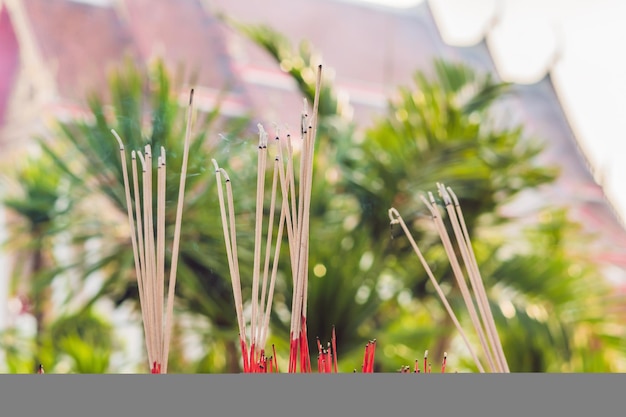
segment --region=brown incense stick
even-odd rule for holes
[[[152,274],[152,268],[151,256],[149,255],[150,249],[150,244],[149,233],[152,228],[148,217],[147,206],[152,204],[151,199],[148,203],[147,196],[148,193],[147,188],[148,184],[147,175],[147,163],[143,152],[137,152],[142,168],[142,177],[143,193],[137,195],[143,196],[143,213],[140,211],[137,216],[142,218],[144,227],[142,241],[143,243],[142,248],[144,263],[144,271],[143,279],[146,302],[146,310],[143,315],[148,327],[148,332],[146,336],[146,343],[151,366],[154,361],[158,362],[159,358],[155,354],[155,348],[156,340],[154,330],[156,326],[154,311],[154,296]]]
[[[157,260],[156,270],[157,272],[156,276],[157,280],[156,288],[158,292],[156,299],[158,324],[157,333],[157,340],[161,341],[163,338],[163,328],[162,323],[163,319],[165,260],[165,208],[166,198],[165,194],[166,176],[165,150],[162,146],[161,153],[158,159],[158,175],[157,204],[157,252],[156,256]],[[162,343],[159,343],[159,356],[163,359],[164,352]]]
[[[285,217],[289,247],[291,248],[295,245],[294,226],[292,216],[295,212],[295,192],[292,183],[289,179],[289,177],[293,178],[293,172],[291,151],[290,153],[289,151],[286,169],[282,162],[278,166],[282,197],[282,208],[285,212]],[[293,250],[289,250],[292,273],[292,278],[295,279],[296,273],[296,255]],[[278,149],[281,162],[284,160],[284,153],[282,148],[282,144],[277,136],[276,138],[279,142]],[[287,133],[287,141],[290,141],[290,135]],[[291,198],[292,207],[290,210],[290,194]],[[289,174],[285,172],[287,170]]]
[[[464,263],[468,274],[472,291],[476,300],[482,323],[486,331],[487,340],[489,343],[487,354],[491,356],[497,372],[503,372],[504,368],[500,357],[497,353],[496,342],[493,334],[492,329],[489,325],[486,310],[486,305],[479,288],[478,278],[469,258],[469,252],[459,224],[457,216],[452,203],[452,199],[443,185],[438,183],[437,185],[440,195],[443,199],[448,215],[449,220],[452,225],[454,234]]]
[[[124,184],[127,212],[131,235],[131,242],[137,279],[140,304],[140,308],[143,312],[145,308],[145,302],[144,298],[142,276],[138,245],[137,240],[137,230],[136,232],[131,200],[130,187],[126,160],[125,149],[122,140],[115,130],[111,128],[111,131],[118,143],[120,152],[120,159],[122,164],[123,182]],[[142,320],[145,335],[148,333],[146,322]],[[132,159],[133,168],[135,168],[135,154],[133,150]],[[134,169],[135,173],[136,178],[136,169]]]
[[[259,336],[259,343],[262,348],[262,336],[264,324],[264,316],[265,302],[267,294],[267,284],[269,273],[269,269],[272,243],[274,218],[275,214],[276,196],[278,177],[278,166],[280,161],[277,155],[274,162],[274,168],[270,201],[270,206],[268,228],[265,252],[265,259],[263,271],[263,279],[261,289],[261,298],[260,302],[258,330]]]
[[[245,340],[245,324],[243,318],[243,305],[241,297],[241,286],[239,278],[238,269],[234,266],[238,264],[237,258],[232,248],[236,247],[236,242],[231,241],[231,233],[228,228],[229,221],[227,216],[223,193],[221,177],[223,172],[226,182],[230,183],[228,176],[224,171],[220,169],[214,158],[212,161],[215,168],[218,190],[218,194],[223,230],[232,285],[240,337]]]
[[[170,272],[167,302],[165,336],[164,343],[163,372],[166,373],[169,353],[169,347],[171,335],[173,307],[178,261],[178,257],[183,206],[188,160],[191,132],[193,109],[193,102],[194,90],[191,88],[187,116],[183,155],[179,188],[178,202],[176,216],[174,236],[172,252],[172,260]]]
[[[284,223],[285,225],[286,213],[285,208],[286,204],[283,204],[281,208],[280,218],[276,240],[275,251],[273,261],[272,272],[270,282],[270,286],[268,294],[268,300],[266,308],[265,317],[261,342],[261,346],[265,345],[267,338],[269,325],[269,321],[272,304],[278,265],[278,260],[280,252]]]
[[[259,135],[258,162],[257,165],[257,183],[255,229],[253,268],[252,299],[252,307],[251,330],[252,345],[256,348],[257,336],[258,311],[259,283],[261,251],[261,237],[263,226],[262,220],[264,203],[265,169],[267,150],[267,140],[268,136],[262,125],[258,123]]]
[[[500,362],[503,366],[504,372],[510,372],[506,358],[504,354],[501,342],[496,328],[495,323],[485,290],[483,282],[473,249],[467,228],[459,202],[458,198],[450,187],[445,188],[453,200],[460,225],[465,238],[465,244],[468,250],[469,254],[470,263],[477,278],[478,289],[487,315],[486,323],[491,330],[494,339],[497,352]]]
[[[491,373],[495,370],[494,362],[487,345],[486,338],[467,285],[466,281],[451,243],[441,216],[441,214],[434,200],[432,193],[429,193],[430,203],[421,195],[422,200],[431,212],[434,223],[439,234],[445,250],[450,262],[456,280],[469,313],[471,321],[478,336],[481,345],[485,354]]]
[[[149,298],[152,302],[150,314],[151,314],[152,326],[151,338],[153,354],[157,359],[157,364],[162,364],[158,344],[160,343],[159,334],[159,327],[160,321],[157,314],[158,309],[157,304],[158,293],[156,279],[156,263],[154,233],[153,206],[152,187],[152,157],[150,145],[146,145],[144,153],[145,162],[143,174],[144,176],[143,188],[144,202],[144,220],[145,218],[144,229],[145,235],[144,240],[146,243],[146,255],[148,270],[148,278],[150,293]]]
[[[390,224],[400,224],[420,262],[424,268],[428,276],[440,299],[457,329],[476,365],[481,373],[485,373],[484,369],[467,337],[467,336],[449,303],[444,293],[421,252],[403,219],[395,208],[389,209]]]

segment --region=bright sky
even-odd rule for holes
[[[541,77],[556,48],[560,48],[560,58],[552,73],[574,131],[592,164],[600,174],[607,193],[622,215],[626,219],[626,153],[626,111],[626,51],[623,43],[626,38],[626,1],[622,0],[429,0],[445,40],[452,45],[472,44],[481,38],[487,24],[498,10],[499,22],[491,32],[490,45],[494,59],[502,77],[506,80],[523,83],[533,82]],[[408,7],[427,0],[359,0],[366,2]]]

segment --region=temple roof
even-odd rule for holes
[[[22,0],[13,2],[21,5],[31,37],[18,37],[18,42],[39,51],[42,64],[52,72],[59,106],[82,101],[87,91],[106,93],[106,78],[109,70],[128,57],[144,65],[154,55],[161,55],[172,70],[182,65],[187,73],[197,73],[196,84],[209,104],[224,87],[231,93],[227,97],[228,110],[235,115],[251,110],[260,120],[298,125],[297,112],[301,107],[301,98],[294,83],[265,52],[229,28],[216,17],[219,12],[242,22],[266,24],[283,33],[296,44],[301,40],[308,40],[322,57],[326,67],[334,70],[334,81],[338,89],[346,93],[354,110],[354,120],[363,127],[371,122],[373,117],[384,115],[387,99],[397,86],[410,84],[416,70],[429,71],[434,57],[463,62],[499,77],[485,38],[471,46],[457,47],[446,44],[442,38],[427,1],[402,11],[383,7],[336,0],[271,0],[260,2],[233,0],[115,0],[94,2],[70,0]],[[557,84],[548,73],[536,83],[513,86],[514,93],[501,103],[500,112],[509,116],[511,123],[522,123],[530,136],[545,140],[547,147],[541,160],[560,166],[562,173],[556,185],[549,190],[549,198],[556,202],[571,205],[575,216],[594,230],[601,230],[610,249],[605,252],[605,260],[626,269],[626,233],[619,217],[598,183],[570,125],[567,114],[559,98]],[[16,60],[15,42],[11,43],[11,25],[5,12],[0,12],[0,124],[6,104]],[[283,115],[295,115],[292,119],[284,120]]]

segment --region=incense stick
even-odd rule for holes
[[[433,220],[442,242],[446,253],[448,257],[455,277],[470,316],[471,321],[479,338],[482,347],[486,357],[489,367],[492,372],[496,369],[494,363],[493,359],[488,348],[484,331],[480,322],[466,282],[457,258],[448,235],[439,210],[434,200],[432,193],[429,193],[430,203],[423,196],[419,196],[431,212]]]
[[[187,172],[188,158],[190,142],[193,108],[193,102],[194,90],[191,88],[187,116],[181,172],[179,187],[178,203],[177,207],[173,245],[172,252],[172,260],[170,272],[167,302],[166,320],[166,324],[164,346],[164,358],[163,372],[167,373],[167,366],[171,333],[172,323],[173,305],[177,272],[180,234],[185,187]]]
[[[167,368],[172,321],[173,303],[180,236],[180,229],[187,164],[191,123],[193,90],[191,90],[183,155],[183,159],[173,246],[172,267],[170,271],[169,288],[164,328],[163,323],[165,260],[165,216],[166,194],[166,150],[162,146],[157,161],[156,222],[153,213],[152,150],[149,144],[145,145],[144,152],[132,152],[132,174],[135,208],[134,219],[124,147],[121,139],[115,130],[111,131],[119,143],[128,219],[131,230],[131,240],[135,265],[148,360],[152,373],[167,373]],[[142,167],[142,193],[140,191],[137,167],[137,156]]]
[[[158,293],[156,299],[157,312],[156,313],[159,323],[157,330],[157,340],[163,340],[163,329],[162,325],[163,315],[164,293],[165,257],[165,206],[166,202],[165,191],[166,176],[165,149],[161,146],[161,154],[158,158],[158,182],[157,197],[158,201],[157,206],[157,250],[156,257],[157,261],[156,270],[156,276],[157,280],[156,289]],[[159,343],[159,354],[161,358],[164,354],[163,345]]]
[[[230,185],[230,179],[226,173],[218,166],[217,162],[213,158],[212,162],[215,168],[218,190],[218,196],[222,220],[223,230],[232,285],[240,337],[241,341],[245,341],[245,324],[243,318],[243,305],[241,295],[241,287],[237,265],[238,261],[234,248],[236,248],[236,242],[232,240],[233,234],[228,228],[229,221],[226,212],[221,177],[222,173],[224,174],[226,183]],[[233,221],[232,214],[229,220]],[[229,209],[233,208],[229,203]]]
[[[276,239],[275,251],[274,256],[272,261],[273,265],[269,291],[267,295],[268,299],[263,322],[261,325],[261,333],[260,340],[261,346],[265,345],[269,324],[269,319],[273,297],[276,276],[284,223],[286,218],[285,207],[285,203],[281,204],[279,227]],[[274,171],[270,212],[270,220],[268,228],[267,242],[266,251],[267,255],[264,276],[263,290],[265,290],[265,282],[267,277],[269,266],[269,259],[273,226],[273,221],[275,206],[276,191],[279,168],[281,162],[279,156],[276,156],[274,167]],[[265,295],[263,291],[262,295],[261,312],[263,312],[264,307]]]
[[[467,228],[457,196],[450,187],[446,187],[445,189],[453,199],[457,215],[457,219],[461,226],[465,239],[466,248],[468,249],[470,262],[473,272],[477,278],[476,278],[479,295],[487,315],[486,322],[487,328],[490,329],[495,345],[497,352],[496,356],[498,357],[505,373],[510,372],[498,333],[496,328],[495,323],[485,290],[483,282],[471,242]]]
[[[260,268],[261,250],[261,238],[263,222],[262,221],[264,201],[265,172],[265,168],[267,145],[267,134],[261,124],[258,124],[259,134],[258,160],[257,165],[257,183],[256,206],[255,236],[254,247],[253,270],[252,297],[251,342],[251,348],[256,355],[257,329],[256,329],[258,321],[257,315],[258,305],[258,297]]]
[[[146,307],[144,298],[145,298],[143,286],[141,259],[144,256],[139,257],[140,252],[139,245],[137,241],[137,231],[135,227],[128,174],[127,163],[126,159],[125,148],[121,139],[117,132],[113,129],[110,130],[118,142],[120,153],[120,159],[122,163],[123,182],[124,184],[127,212],[131,235],[131,242],[137,279],[140,304],[140,309],[143,311]],[[133,151],[131,160],[134,174],[134,184],[137,185],[136,180],[136,160],[135,151]],[[148,334],[148,326],[145,320],[142,320],[145,334]],[[138,219],[139,229],[141,228],[140,216]],[[134,195],[138,194],[137,187]],[[140,235],[142,230],[139,230]]]
[[[457,216],[453,206],[451,197],[443,185],[437,182],[439,193],[443,200],[447,211],[449,220],[452,225],[457,244],[460,250],[462,258],[469,276],[472,291],[476,300],[482,323],[486,331],[487,339],[489,343],[489,349],[488,354],[491,355],[495,367],[498,372],[503,372],[504,366],[499,355],[498,355],[495,338],[492,329],[489,325],[486,310],[488,307],[479,289],[478,278],[475,270],[469,258],[469,252],[459,224]]]
[[[428,276],[440,299],[448,313],[465,344],[477,367],[481,373],[484,373],[484,369],[475,352],[467,336],[449,303],[444,293],[431,270],[404,221],[400,214],[395,208],[389,209],[390,224],[400,224],[420,262],[424,268]]]
[[[317,123],[317,113],[319,105],[319,95],[321,88],[321,81],[322,65],[318,69],[312,119],[307,128],[306,105],[302,120],[302,132],[305,140],[301,155],[300,199],[299,204],[297,242],[298,240],[297,274],[295,296],[295,308],[292,315],[293,340],[301,340],[302,337],[306,338],[306,316],[308,280],[309,234],[309,221],[313,166],[313,158],[315,143]],[[307,354],[305,368],[310,368],[310,361]],[[309,345],[305,343],[302,347],[306,353]]]
[[[226,172],[213,161],[215,167],[222,223],[238,319],[244,364],[244,372],[268,372],[268,358],[264,355],[267,337],[283,229],[287,228],[293,285],[290,332],[289,372],[295,372],[299,351],[301,372],[310,372],[310,356],[308,350],[306,327],[308,278],[309,226],[314,148],[317,128],[317,115],[321,85],[321,66],[319,66],[312,116],[309,120],[306,102],[301,121],[301,131],[302,145],[299,156],[299,185],[296,190],[294,167],[294,157],[290,133],[286,135],[286,144],[281,143],[278,131],[276,137],[278,153],[274,161],[266,242],[263,248],[262,235],[264,231],[263,214],[265,199],[265,174],[267,166],[267,133],[259,123],[259,142],[257,160],[257,177],[254,242],[250,331],[250,352],[246,355],[246,336],[242,316],[241,285],[239,279],[233,207],[230,182],[226,180],[228,203],[224,199],[221,175],[227,176]],[[274,255],[271,261],[272,238],[274,232],[277,192],[279,183],[282,196]],[[333,369],[332,357],[336,371],[336,354],[329,344],[326,354],[324,369]],[[271,277],[269,271],[270,259],[272,264]],[[226,229],[230,222],[230,232]],[[264,264],[260,263],[264,254]],[[227,204],[229,213],[225,214]]]
[[[450,187],[437,183],[437,187],[442,198],[450,221],[452,225],[457,244],[467,271],[472,290],[480,315],[480,320],[475,309],[474,302],[467,285],[457,257],[441,215],[432,193],[428,193],[430,202],[424,196],[420,197],[431,213],[432,218],[449,260],[470,316],[474,328],[480,340],[484,355],[492,372],[510,372],[508,366],[497,331],[484,286],[458,199]],[[391,224],[400,223],[403,229],[420,260],[459,332],[467,345],[477,365],[482,372],[480,364],[456,318],[434,278],[430,270],[397,210],[391,208],[389,212]],[[445,369],[446,354],[441,369]]]
[[[142,179],[143,193],[137,195],[143,196],[143,215],[140,210],[137,216],[142,218],[144,227],[142,239],[142,249],[144,262],[143,279],[144,288],[146,300],[146,310],[143,315],[149,330],[146,336],[146,343],[149,354],[151,366],[159,360],[155,353],[155,334],[154,330],[156,326],[154,312],[154,297],[151,262],[149,233],[152,227],[148,217],[147,206],[153,203],[147,200],[147,163],[143,152],[137,152],[142,168]]]

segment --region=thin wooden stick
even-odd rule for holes
[[[292,230],[294,231],[298,229],[297,217],[296,198],[295,175],[293,165],[293,152],[292,139],[290,134],[287,134],[287,149],[288,155],[286,171],[287,175],[288,184],[290,193],[291,207],[291,212],[293,216],[293,222]],[[282,152],[280,157],[283,158]]]
[[[227,199],[229,213],[230,233],[230,238],[232,249],[233,264],[235,273],[234,276],[236,280],[237,297],[241,314],[242,332],[243,330],[242,336],[245,341],[246,333],[245,320],[243,316],[243,310],[242,291],[241,287],[239,266],[238,259],[237,240],[235,223],[234,204],[232,190],[232,184],[226,171],[220,168],[220,171],[225,178]]]
[[[193,110],[193,100],[194,90],[192,89],[190,93],[186,130],[185,134],[183,156],[179,189],[174,236],[172,254],[172,260],[170,272],[168,293],[166,317],[166,324],[164,344],[164,356],[163,373],[167,373],[167,367],[169,352],[169,347],[171,335],[173,308],[178,260],[180,234],[185,187],[187,173],[188,157],[190,143],[191,129]]]
[[[457,215],[452,204],[452,199],[442,184],[437,184],[441,198],[444,200],[444,204],[448,213],[448,217],[453,228],[454,234],[464,263],[467,270],[472,291],[476,300],[482,324],[486,330],[489,351],[485,353],[491,356],[497,372],[503,372],[504,366],[497,352],[495,337],[489,324],[486,309],[486,305],[479,288],[479,281],[481,279],[476,276],[476,272],[469,258],[469,252],[459,224]]]
[[[288,238],[288,241],[292,273],[292,278],[295,279],[297,267],[296,262],[296,252],[292,249],[295,245],[294,226],[292,223],[292,214],[295,213],[294,209],[290,210],[289,199],[289,191],[291,191],[293,197],[291,201],[293,206],[295,203],[295,193],[293,184],[288,179],[288,175],[285,171],[283,163],[278,164],[279,170],[279,176],[281,185],[282,203],[282,210],[284,210],[286,214],[285,218]],[[284,159],[282,145],[279,141],[279,156],[281,163]],[[287,162],[287,170],[289,170],[291,162],[291,155],[289,155],[289,159]],[[293,177],[293,170],[291,169],[290,175]],[[275,140],[279,140],[278,135]],[[289,139],[289,135],[287,135],[288,141]]]
[[[137,232],[138,248],[140,268],[140,273],[137,280],[142,283],[138,285],[138,289],[142,292],[144,301],[144,307],[142,313],[145,331],[146,350],[148,351],[148,356],[150,367],[154,359],[152,356],[152,351],[149,345],[151,327],[148,313],[150,306],[149,295],[146,288],[146,280],[145,249],[143,239],[143,225],[141,211],[141,201],[139,189],[139,185],[137,167],[137,153],[133,150],[131,155],[132,167],[133,185],[135,200],[135,216],[137,220]],[[142,154],[139,152],[140,160],[143,166]]]
[[[161,155],[158,159],[158,174],[157,203],[157,259],[156,272],[157,282],[156,289],[158,293],[156,300],[158,323],[157,329],[159,344],[159,356],[162,362],[164,353],[162,341],[163,339],[163,317],[164,295],[165,256],[165,219],[166,189],[166,174],[165,149],[161,146]]]
[[[120,156],[122,167],[124,187],[128,219],[131,233],[131,242],[135,267],[141,311],[143,312],[146,308],[145,304],[142,275],[142,270],[139,253],[140,253],[137,240],[137,233],[134,220],[128,173],[124,146],[120,137],[114,129],[110,129],[119,144]],[[136,160],[135,153],[133,150],[132,155],[132,164],[134,172],[135,184],[136,186]],[[146,321],[142,319],[145,337],[148,337],[148,329]],[[137,192],[136,190],[135,195],[137,200]],[[138,218],[139,225],[141,220]]]
[[[261,302],[260,307],[258,329],[259,327],[259,343],[262,349],[264,346],[262,340],[264,329],[264,322],[265,314],[263,314],[265,309],[265,302],[267,294],[267,283],[269,274],[269,270],[273,232],[273,226],[275,213],[276,199],[276,195],[278,179],[278,167],[280,163],[279,157],[277,155],[274,162],[274,169],[273,174],[269,216],[265,254],[265,260],[263,272],[263,278],[261,292]]]
[[[236,306],[239,312],[240,332],[240,340],[243,362],[244,372],[251,372],[254,362],[250,360],[248,352],[248,345],[246,341],[246,335],[245,320],[243,316],[243,305],[238,260],[234,208],[231,180],[224,169],[219,168],[219,173],[224,176],[225,180],[226,188],[230,228],[229,233],[229,238],[231,250],[232,264],[233,267],[231,277],[233,281],[233,287]],[[217,169],[217,164],[214,160],[214,164]],[[253,354],[252,349],[249,354]]]
[[[321,82],[322,65],[318,67],[317,81],[314,101],[312,121],[303,133],[305,138],[302,155],[300,187],[299,218],[298,222],[299,226],[298,241],[299,241],[298,272],[296,297],[295,312],[292,316],[292,321],[295,321],[295,329],[293,337],[299,337],[302,325],[306,323],[306,309],[308,281],[309,232],[309,225],[310,203],[312,185],[313,157],[315,143],[317,119],[317,113],[319,105],[319,97]],[[303,116],[303,128],[307,119]]]
[[[156,301],[158,292],[156,278],[156,264],[155,253],[154,230],[152,187],[152,158],[150,145],[144,146],[145,170],[143,171],[144,179],[144,221],[145,219],[144,228],[146,247],[146,256],[148,268],[148,279],[150,282],[150,287],[151,291],[149,297],[152,303],[151,315],[152,317],[152,349],[158,365],[162,364],[161,363],[158,345],[160,341],[158,338],[159,331],[158,330],[159,324]]]
[[[262,218],[263,214],[264,200],[265,171],[265,167],[267,144],[267,134],[261,124],[258,124],[259,132],[259,145],[258,152],[257,175],[256,213],[253,267],[252,300],[252,307],[251,330],[252,344],[256,354],[256,348],[257,336],[256,329],[258,321],[257,315],[258,311],[259,283],[261,251]]]
[[[235,266],[237,259],[233,254],[233,246],[228,228],[228,220],[224,200],[221,176],[222,171],[214,158],[212,161],[214,165],[218,188],[218,196],[224,236],[227,255],[231,277],[231,282],[233,289],[233,293],[240,335],[240,338],[245,338],[245,326],[243,318],[243,307],[241,297],[241,288],[238,275]],[[230,180],[226,175],[226,181],[230,182]]]
[[[147,203],[147,194],[146,187],[148,186],[147,173],[147,163],[143,153],[141,151],[137,152],[142,168],[143,206],[143,216],[138,211],[138,216],[143,218],[144,227],[142,240],[142,248],[144,263],[143,287],[144,287],[146,303],[146,311],[144,315],[144,319],[148,325],[148,332],[146,342],[150,360],[150,367],[154,362],[160,360],[155,355],[155,339],[154,330],[156,325],[154,321],[154,313],[153,284],[151,268],[151,258],[149,255],[150,250],[149,235],[151,229],[147,213],[147,205],[151,205],[151,201]]]
[[[309,231],[310,211],[314,160],[313,160],[317,131],[319,106],[322,78],[322,65],[318,66],[312,118],[312,122],[309,127],[310,137],[309,144],[310,148],[309,153],[307,188],[305,195],[306,200],[305,209],[306,229],[307,250],[305,254],[305,270],[306,272],[304,284],[303,302],[302,311],[303,321],[306,323],[308,300],[308,279],[309,257],[308,245],[309,235]]]
[[[470,262],[475,274],[478,278],[477,281],[479,293],[487,314],[487,321],[496,342],[497,354],[504,369],[504,372],[509,373],[510,371],[508,365],[496,327],[495,323],[485,290],[484,285],[477,262],[464,218],[457,196],[450,187],[446,187],[447,191],[452,198],[454,203],[460,225],[465,238],[465,243],[469,253]]]
[[[446,298],[444,293],[418,247],[413,237],[409,231],[403,219],[395,208],[389,209],[390,224],[400,224],[420,262],[424,268],[430,280],[438,295],[458,331],[475,363],[481,373],[485,372],[483,367],[476,354],[455,314]]]
[[[157,359],[157,367],[162,365],[162,358],[161,349],[159,346],[162,342],[159,329],[162,325],[161,319],[158,315],[159,308],[157,303],[159,290],[158,288],[157,271],[155,233],[155,228],[153,208],[153,165],[152,150],[150,145],[145,145],[145,153],[146,166],[144,187],[144,197],[146,201],[144,208],[147,214],[145,220],[144,230],[146,234],[147,250],[147,257],[148,261],[152,293],[150,297],[153,305],[152,311],[153,321],[153,346],[154,354]]]
[[[268,296],[268,300],[266,308],[265,317],[261,342],[261,346],[265,346],[267,338],[269,326],[269,321],[273,298],[277,273],[278,263],[283,233],[283,229],[286,217],[286,212],[285,208],[286,204],[283,204],[281,208],[279,226],[276,239],[275,250],[273,260],[272,272]]]
[[[439,210],[432,193],[429,193],[430,203],[423,196],[419,196],[431,212],[433,220],[451,265],[454,275],[456,279],[464,301],[469,312],[471,321],[479,338],[479,340],[484,352],[491,372],[496,369],[494,362],[487,345],[486,338],[470,293],[462,271],[448,235]]]
[[[304,195],[306,187],[306,176],[307,168],[306,164],[308,160],[307,154],[308,148],[306,141],[308,138],[308,118],[307,101],[305,97],[304,102],[304,108],[301,117],[301,139],[303,143],[301,147],[300,154],[299,177],[300,181],[298,193],[298,202],[296,214],[296,226],[295,230],[296,238],[296,273],[294,277],[294,287],[292,301],[291,331],[293,340],[298,340],[301,321],[301,298],[303,274],[302,273],[303,266],[301,265],[302,261],[303,245],[302,237],[303,229],[302,230],[304,210],[303,208],[304,202]]]
[[[332,334],[331,338],[333,354],[334,358],[333,357],[334,372],[338,374],[338,368],[337,364],[338,358],[337,359],[336,334],[335,327],[333,324],[332,330]]]

